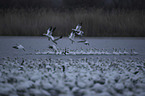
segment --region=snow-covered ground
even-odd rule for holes
[[[0,96],[145,96],[145,46],[144,41],[145,43],[145,38],[99,38],[86,38],[90,43],[89,47],[80,43],[76,43],[72,44],[67,37],[63,38],[57,42],[57,46],[60,52],[68,51],[70,53],[62,54],[56,54],[51,55],[48,47],[54,43],[48,41],[46,37],[9,37],[0,37]],[[17,49],[12,48],[17,43],[18,43],[24,46],[25,50]]]
[[[20,63],[19,58],[12,59],[8,58],[4,58],[4,62],[0,64],[0,96],[55,96],[144,96],[145,92],[145,61],[138,58],[120,59],[109,59],[99,57],[95,58],[90,58],[68,59],[35,59],[31,60],[27,59],[22,60]]]
[[[132,49],[128,50],[130,49],[126,50],[125,48],[123,49],[119,48],[121,49],[117,49],[113,48],[113,50],[109,50],[109,51],[106,49],[98,49],[94,48],[86,49],[84,50],[83,48],[79,49],[75,49],[71,50],[73,49],[70,50],[69,48],[65,49],[67,48],[63,49],[59,49],[58,48],[54,49],[50,49],[40,52],[42,51],[38,51],[34,54],[37,55],[139,55],[139,53],[134,50],[136,49]]]
[[[118,54],[118,53],[125,54],[125,50],[127,52],[129,52],[129,54],[132,54],[131,50],[137,52],[138,52],[139,55],[136,57],[145,58],[145,46],[144,41],[145,43],[145,38],[118,38],[120,37],[109,38],[105,37],[99,38],[91,37],[93,38],[86,38],[90,43],[90,45],[89,46],[82,43],[76,43],[75,41],[73,45],[70,40],[66,37],[64,37],[60,40],[56,42],[59,43],[55,46],[59,49],[65,50],[64,49],[68,50],[69,49],[72,53],[72,51],[78,54],[82,54],[83,53],[88,55],[89,54],[104,54],[103,52],[105,52],[105,54]],[[19,36],[21,37],[15,36],[0,36],[0,60],[1,62],[1,58],[7,57],[14,58],[19,57],[28,59],[41,58],[69,58],[67,57],[53,55],[55,56],[53,56],[33,55],[36,53],[41,52],[48,53],[49,46],[55,44],[52,42],[47,40],[47,37],[27,37]],[[12,48],[12,47],[17,44],[21,44],[25,49],[25,51],[23,50],[19,50]],[[71,56],[71,58],[75,58],[77,56]],[[89,57],[85,55],[80,57]],[[124,56],[122,56],[118,58],[122,58]],[[108,57],[113,57],[109,55]],[[90,56],[93,57],[95,56]],[[103,57],[105,56],[100,56]],[[114,53],[112,53],[113,51]],[[70,52],[69,54],[71,54]],[[108,52],[110,53],[107,53]]]

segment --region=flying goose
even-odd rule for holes
[[[76,42],[80,43],[84,43],[85,45],[89,45],[89,43],[86,39],[82,38],[82,40]]]
[[[63,37],[61,36],[55,39],[52,35],[52,32],[54,32],[56,28],[57,27],[52,28],[52,25],[47,31],[46,35],[45,32],[43,35],[47,36],[49,41],[51,40],[53,43],[57,44],[57,42],[55,42]]]
[[[74,42],[75,35],[74,31],[73,33],[72,31],[69,36],[69,40],[73,41],[72,42],[72,45],[75,41]]]
[[[82,26],[82,22],[76,26],[76,29],[72,29],[75,33],[75,34],[79,36],[83,36],[84,32],[82,31],[81,30]]]
[[[14,47],[13,45],[13,48],[18,49],[23,49],[25,51],[24,47],[22,45],[18,44],[17,43]]]
[[[80,31],[82,26],[82,22],[80,23],[76,26],[76,29],[71,29],[74,31]]]
[[[74,42],[75,35],[82,36],[84,32],[82,30],[81,32],[82,23],[81,23],[77,25],[75,29],[71,29],[74,30],[70,33],[69,37],[69,41],[70,39],[72,41],[72,45],[75,41]]]
[[[52,27],[51,25],[48,29],[46,35],[45,33],[42,35],[48,36],[48,37],[52,35]],[[54,29],[53,28],[53,30],[54,30]]]

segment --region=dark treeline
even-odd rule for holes
[[[57,9],[61,10],[66,9],[72,10],[78,8],[91,8],[89,7],[98,8],[102,8],[106,10],[119,9],[129,9],[131,10],[138,9],[140,10],[145,9],[145,0],[0,0],[0,7],[1,9],[18,8],[22,8],[26,9],[33,8],[44,8],[53,9]]]
[[[127,37],[131,36],[138,37],[145,37],[145,4],[145,0],[0,0],[0,35],[5,36],[36,36],[40,36],[45,32],[46,32],[49,26],[54,26],[57,28],[55,32],[54,33],[55,36],[61,36],[59,35],[67,36],[78,23],[83,22],[83,26],[82,29],[85,33],[85,36],[111,36],[118,36]]]
[[[11,9],[4,11],[5,10],[0,10],[0,35],[5,36],[33,36],[42,36],[43,33],[46,33],[47,29],[51,26],[56,27],[56,29],[54,33],[53,34],[54,36],[58,36],[62,35],[64,36],[68,36],[72,30],[70,29],[75,28],[75,27],[78,23],[82,22],[83,24],[82,30],[85,32],[85,36],[95,36],[93,37],[99,36],[97,37],[104,36],[111,37],[113,36],[128,37],[132,36],[137,37],[145,37],[145,12],[142,10],[129,10],[131,11],[125,10],[113,10],[110,12],[106,12],[105,10],[101,9],[97,9],[93,8],[92,10],[80,9],[78,9],[74,11],[66,11],[62,12],[60,11],[48,10],[44,8],[40,8],[42,9],[31,9],[27,10],[23,9]]]

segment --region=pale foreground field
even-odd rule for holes
[[[107,55],[95,53],[97,55],[83,55],[81,52],[81,55],[55,55],[57,54],[52,55],[46,54],[36,55],[37,51],[41,53],[42,52],[48,52],[48,47],[54,43],[48,41],[46,37],[15,37],[0,37],[0,81],[0,96],[145,96],[145,46],[144,41],[145,43],[145,38],[85,38],[90,42],[90,46],[86,46],[82,44],[77,43],[73,44],[67,38],[63,38],[58,41],[57,47],[63,49],[67,48],[71,50],[78,49],[85,50],[94,48],[98,49],[94,52],[102,52],[106,50],[109,52],[113,52],[113,48],[117,49],[119,53],[124,52],[124,48],[125,50],[130,53],[131,49],[135,49],[136,52],[138,52],[138,55],[133,55],[132,53],[127,55],[123,54],[114,54],[112,53]],[[25,48],[25,50],[18,50],[11,47],[17,43],[22,44]]]
[[[22,61],[17,60],[20,58],[11,59],[9,58],[4,58],[4,62],[0,64],[0,95],[3,96],[144,96],[145,92],[145,60],[141,60],[137,58],[119,59],[108,59],[100,57],[96,57],[98,58],[90,58],[68,59],[35,59],[31,60],[27,59],[23,59]]]

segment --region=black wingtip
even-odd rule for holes
[[[13,46],[12,48],[18,49],[17,46]]]
[[[77,25],[82,26],[82,22],[81,22]]]
[[[60,40],[62,37],[64,36],[60,36]]]
[[[52,30],[52,32],[54,32],[56,28],[55,26]]]
[[[54,41],[54,42],[57,46],[57,42]]]
[[[52,48],[54,47],[50,46],[47,48],[54,49]]]
[[[52,30],[52,26],[50,26],[49,29]]]

